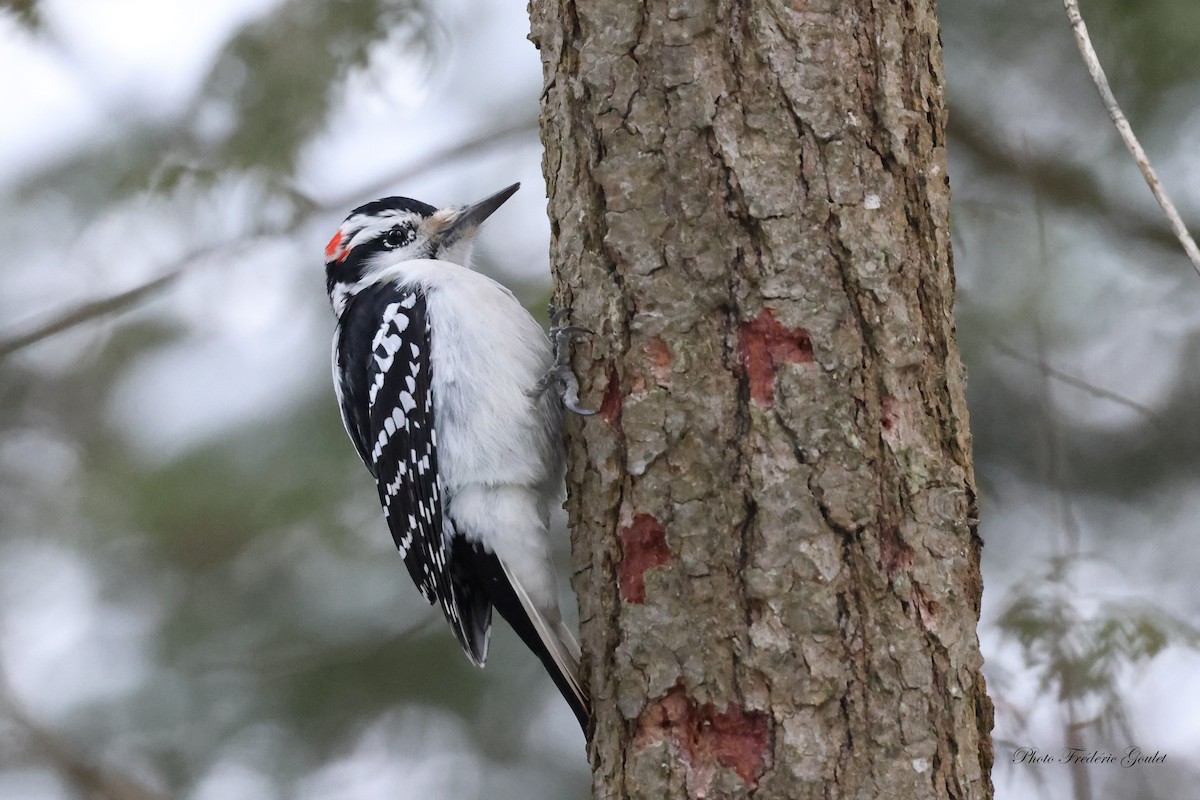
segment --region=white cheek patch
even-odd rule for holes
[[[346,247],[351,250],[376,238],[391,228],[395,223],[395,216],[388,217],[373,217],[371,221],[358,230],[346,243]]]
[[[417,225],[422,223],[422,218],[410,211],[402,210],[383,210],[367,216],[361,215],[352,216],[345,221],[328,244],[325,251],[327,261],[344,262],[355,248],[366,244],[378,238],[402,221]],[[375,269],[395,263],[397,253],[404,254],[408,247],[379,254],[367,264],[368,269]]]

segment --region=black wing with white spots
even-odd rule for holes
[[[451,539],[456,535],[445,516],[438,475],[430,356],[431,336],[424,295],[414,288],[385,285],[361,291],[343,316],[336,354],[343,419],[357,450],[375,478],[387,524],[411,576],[428,603],[438,602],[466,653],[481,665],[487,649],[491,604],[462,581],[451,561]]]

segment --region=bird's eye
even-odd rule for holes
[[[393,228],[384,234],[381,241],[384,246],[389,249],[395,249],[410,243],[413,237],[413,231],[411,225],[401,225]]]

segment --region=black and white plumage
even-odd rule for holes
[[[494,606],[542,662],[585,729],[590,708],[578,674],[579,647],[558,612],[556,580],[550,564],[547,533],[549,509],[560,498],[563,467],[560,399],[545,388],[557,365],[543,329],[505,287],[469,268],[471,241],[481,223],[518,189],[517,184],[473,206],[440,210],[407,198],[391,197],[361,206],[350,214],[326,248],[327,289],[338,323],[333,341],[334,382],[345,426],[357,451],[375,479],[387,524],[412,578],[427,601],[439,604],[467,656],[480,667],[486,658]]]

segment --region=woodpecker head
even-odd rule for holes
[[[340,317],[351,297],[364,288],[393,276],[391,268],[403,262],[418,259],[437,259],[469,267],[473,240],[482,222],[516,192],[520,185],[516,183],[470,206],[439,209],[406,197],[388,197],[354,208],[325,247],[327,290],[336,316]]]

